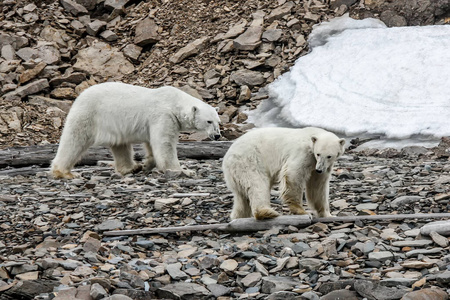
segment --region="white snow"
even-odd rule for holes
[[[312,52],[298,59],[289,72],[284,74],[269,86],[269,99],[263,101],[257,109],[249,113],[249,121],[259,127],[276,126],[287,126],[294,127],[317,126],[349,137],[357,136],[380,135],[389,139],[410,139],[414,141],[430,138],[435,140],[443,136],[450,136],[450,26],[400,27],[388,28],[380,21],[374,19],[354,20],[345,16],[315,27],[308,40]]]

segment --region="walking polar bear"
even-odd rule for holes
[[[293,214],[306,214],[303,205],[303,194],[306,190],[306,197],[310,206],[316,211],[319,217],[331,217],[328,199],[329,193],[329,180],[333,166],[337,158],[343,154],[345,141],[334,134],[319,128],[309,127],[301,129],[279,128],[262,128],[251,131],[238,138],[232,145],[224,157],[223,164],[224,177],[228,187],[234,194],[234,202],[231,219],[252,217],[252,215],[257,219],[266,219],[278,217],[278,213],[270,207],[270,189],[276,183],[280,183],[281,198]]]
[[[70,171],[86,150],[93,145],[99,145],[110,146],[114,158],[116,171],[122,174],[138,171],[143,167],[133,161],[132,144],[144,142],[146,152],[146,157],[144,163],[144,169],[150,170],[156,166],[158,170],[164,171],[171,170],[181,172],[191,177],[195,172],[189,170],[182,170],[177,155],[176,147],[180,131],[205,131],[209,137],[216,140],[220,138],[219,117],[216,111],[213,107],[190,95],[174,87],[164,87],[152,89],[116,82],[109,82],[92,86],[81,93],[74,103],[67,117],[56,156],[52,162],[51,173],[56,178],[72,178],[76,176]]]

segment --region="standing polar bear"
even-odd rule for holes
[[[155,166],[162,171],[170,170],[182,172],[190,177],[195,173],[190,170],[182,170],[177,155],[176,147],[180,131],[205,131],[209,137],[216,140],[220,138],[219,117],[216,111],[213,107],[190,95],[174,87],[164,87],[152,89],[116,82],[109,82],[92,86],[81,93],[74,103],[67,117],[56,156],[52,162],[51,169],[52,175],[57,178],[73,178],[72,168],[86,150],[93,145],[99,145],[110,146],[114,158],[116,170],[122,174],[138,171],[142,166],[134,162],[133,157],[132,144],[144,142],[146,152],[146,157],[144,163],[144,169],[151,170]]]
[[[334,134],[319,128],[308,127],[301,129],[279,128],[263,128],[250,131],[236,140],[225,155],[223,162],[224,177],[228,187],[234,193],[234,204],[230,219],[245,218],[253,216],[257,219],[266,219],[278,217],[278,213],[270,207],[270,189],[276,183],[280,183],[281,198],[293,214],[306,214],[303,205],[303,194],[306,190],[306,197],[310,206],[316,211],[318,216],[323,217],[331,216],[328,199],[329,193],[329,180],[333,166],[337,158],[343,154],[345,141]]]

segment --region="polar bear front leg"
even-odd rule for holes
[[[152,150],[154,160],[156,164],[157,169],[164,172],[168,171],[168,170],[177,172],[182,173],[187,176],[191,177],[195,175],[195,171],[187,169],[182,169],[178,159],[176,146],[178,141],[178,134],[167,134],[167,132],[161,131],[153,132],[150,143]]]
[[[140,171],[143,167],[141,165],[134,162],[133,157],[133,150],[131,144],[124,144],[122,145],[115,145],[110,147],[114,158],[115,164],[115,168],[117,172],[123,175]]]
[[[248,193],[248,197],[254,217],[258,220],[277,218],[280,214],[270,207],[270,190],[271,186],[268,178],[263,178],[260,176],[253,178],[249,176],[248,184],[247,189]]]
[[[308,203],[317,213],[318,217],[331,217],[329,202],[329,183],[330,173],[328,172],[320,174],[313,172],[307,183],[306,188],[306,195]]]

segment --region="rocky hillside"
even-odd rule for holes
[[[355,18],[378,17],[390,26],[442,24],[449,23],[450,0],[398,1],[366,0],[331,0],[285,1],[250,0],[244,2],[236,0],[218,1],[198,0],[162,1],[114,0],[90,0],[30,1],[4,0],[0,5],[0,147],[57,142],[67,112],[73,99],[88,86],[110,80],[117,80],[149,87],[171,85],[179,87],[219,108],[224,127],[224,138],[235,139],[250,125],[238,126],[247,120],[243,110],[254,108],[266,95],[262,88],[289,69],[297,58],[307,52],[307,39],[313,25],[348,12]],[[203,136],[186,136],[185,139],[202,139]]]

